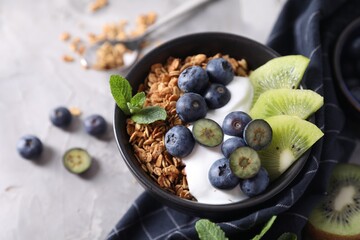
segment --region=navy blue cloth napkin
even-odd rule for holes
[[[282,55],[301,54],[310,58],[310,64],[303,80],[305,86],[324,96],[325,103],[323,108],[316,113],[316,123],[326,135],[316,143],[306,164],[300,174],[296,177],[295,181],[277,196],[272,206],[262,209],[235,221],[218,223],[229,239],[250,239],[271,216],[279,215],[273,226],[263,239],[276,239],[284,232],[293,232],[301,239],[303,229],[307,221],[307,217],[314,204],[324,194],[328,177],[332,169],[338,162],[347,160],[354,145],[354,136],[350,135],[346,125],[347,118],[338,102],[336,87],[333,79],[331,57],[335,42],[340,33],[350,21],[360,16],[360,0],[289,0],[285,5],[278,19],[268,40],[268,45],[274,49]],[[194,226],[197,218],[178,212],[163,205],[155,200],[148,193],[143,193],[133,204],[128,211],[110,232],[107,240],[132,239],[199,239]]]

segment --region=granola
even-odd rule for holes
[[[198,54],[184,59],[169,57],[164,64],[160,63],[152,65],[150,71],[143,84],[140,85],[138,90],[146,92],[146,97],[145,106],[162,106],[167,112],[167,119],[164,121],[157,121],[153,123],[145,125],[141,125],[134,122],[129,118],[127,121],[127,125],[126,129],[129,136],[129,141],[133,148],[135,156],[143,170],[162,188],[184,199],[196,200],[189,191],[186,177],[185,164],[180,158],[172,156],[166,151],[164,141],[165,133],[172,127],[180,124],[185,125],[178,116],[176,112],[176,102],[183,93],[177,86],[178,77],[182,70],[190,66],[197,65],[202,67],[206,67],[207,62],[213,58],[223,57],[229,61],[236,75],[241,76],[248,76],[249,71],[247,63],[245,59],[237,60],[226,55],[216,54],[215,56],[209,57],[204,54]]]

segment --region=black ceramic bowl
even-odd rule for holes
[[[126,130],[126,118],[119,108],[115,106],[114,127],[115,135],[118,147],[124,160],[132,173],[143,187],[158,200],[172,208],[195,216],[209,218],[217,221],[234,219],[248,214],[255,210],[265,207],[271,204],[271,199],[280,192],[292,181],[302,168],[307,159],[308,152],[292,165],[283,175],[270,185],[266,192],[258,196],[239,202],[230,204],[218,205],[204,204],[193,201],[183,199],[161,189],[143,170],[134,156]],[[200,33],[181,37],[168,42],[158,47],[146,55],[132,68],[127,76],[134,90],[145,80],[151,66],[156,63],[164,63],[170,56],[184,59],[185,57],[202,53],[211,56],[218,53],[227,54],[236,59],[247,59],[250,69],[255,69],[269,60],[280,55],[273,50],[252,40],[240,36],[223,33]]]
[[[360,18],[358,18],[352,22],[343,30],[338,39],[336,43],[334,52],[333,57],[333,67],[335,74],[335,78],[340,91],[342,103],[345,110],[352,115],[360,119],[360,53],[358,52],[356,57],[351,55],[356,55],[355,51],[351,47],[355,39],[358,39],[358,43],[360,44]],[[360,50],[360,46],[358,46],[358,50]]]

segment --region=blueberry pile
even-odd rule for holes
[[[355,99],[360,103],[360,36],[350,39],[344,47],[342,57],[342,63],[341,70],[346,84],[349,90]]]
[[[261,166],[261,162],[257,152],[265,147],[271,142],[272,136],[272,130],[269,124],[265,120],[259,119],[252,119],[247,113],[240,111],[231,112],[225,116],[224,120],[221,126],[213,120],[206,118],[208,109],[215,109],[220,108],[227,104],[231,98],[230,91],[225,87],[234,78],[234,73],[229,62],[222,58],[217,58],[209,61],[205,69],[198,66],[193,66],[186,69],[180,73],[178,81],[178,86],[184,93],[178,100],[176,106],[176,111],[181,120],[192,125],[192,129],[182,126],[173,126],[165,135],[165,146],[167,151],[172,155],[176,157],[186,157],[191,153],[195,145],[198,144],[208,147],[212,147],[221,146],[221,150],[224,157],[215,161],[210,168],[208,174],[209,181],[215,188],[222,189],[231,189],[239,185],[245,194],[251,197],[262,193],[267,187],[269,183],[269,177],[267,171]],[[224,141],[225,134],[232,137]]]

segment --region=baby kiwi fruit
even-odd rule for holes
[[[360,165],[346,164],[343,163],[336,166],[330,178],[327,193],[328,193],[311,212],[307,226],[308,233],[311,237],[311,239],[331,240],[337,240],[360,239]]]

